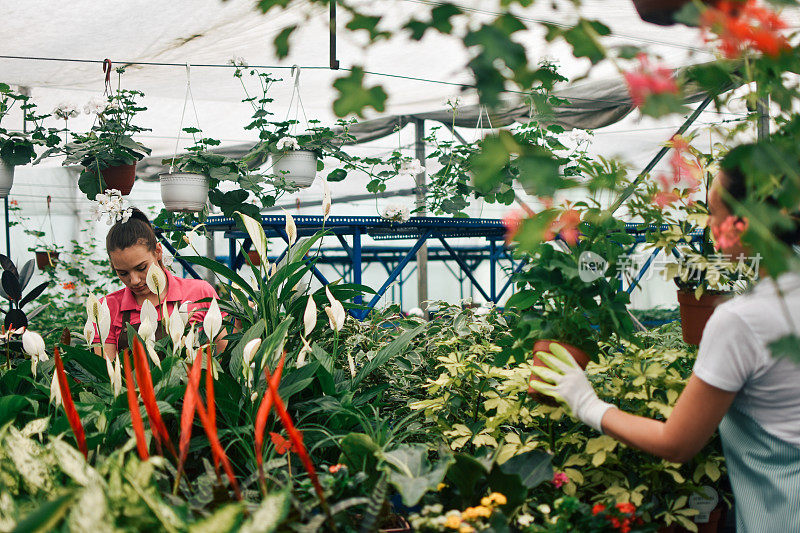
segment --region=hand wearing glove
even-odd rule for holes
[[[530,386],[539,393],[550,396],[558,401],[566,404],[574,416],[591,427],[602,433],[601,421],[606,411],[614,406],[599,399],[588,380],[584,372],[565,348],[556,343],[551,343],[549,348],[552,353],[539,351],[535,354],[547,367],[537,366],[533,367],[533,372],[545,382],[534,380],[530,382]]]

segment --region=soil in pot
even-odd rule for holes
[[[591,360],[586,352],[570,344],[564,342],[551,340],[539,340],[534,343],[533,354],[540,351],[551,353],[549,347],[552,342],[557,342],[569,352],[582,369],[585,369]],[[529,387],[528,393],[531,398],[538,402],[551,406],[557,406],[558,404],[554,399],[549,396],[543,395]],[[539,358],[534,355],[533,364],[536,366],[546,366]],[[535,374],[531,374],[530,381],[542,381]]]
[[[730,297],[730,293],[706,293],[702,294],[699,300],[695,298],[694,292],[688,291],[678,290],[677,295],[680,308],[680,314],[683,340],[688,344],[699,345],[705,326],[716,306]]]
[[[41,270],[46,270],[52,268],[57,264],[59,252],[47,251],[36,251],[35,254],[37,267]]]
[[[106,189],[119,189],[122,195],[127,195],[130,193],[135,181],[135,175],[136,163],[128,165],[122,165],[110,167],[101,170],[102,177],[106,185]]]

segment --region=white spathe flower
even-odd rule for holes
[[[52,378],[51,382],[50,395],[50,402],[57,406],[62,405],[62,399],[61,395],[60,386],[56,372],[54,372]]]
[[[300,146],[296,139],[292,137],[283,137],[277,141],[276,146],[277,150],[300,150]]]
[[[166,276],[162,268],[157,262],[153,262],[149,267],[146,276],[146,282],[148,289],[160,298],[161,294],[165,290],[167,282]]]
[[[285,229],[288,239],[289,246],[291,246],[296,242],[297,238],[297,229],[293,218],[291,214],[285,211],[284,210],[285,218]]]
[[[167,322],[167,328],[173,344],[173,354],[179,350],[181,345],[181,340],[185,328],[185,324],[179,306],[175,305],[172,312],[169,316],[169,320]]]
[[[85,305],[86,305],[87,316],[92,322],[96,323],[99,321],[100,307],[100,302],[96,296],[92,294],[89,294],[86,299]]]
[[[157,327],[156,323],[151,320],[149,316],[142,315],[141,321],[137,331],[140,337],[147,343],[155,339]]]
[[[410,216],[410,211],[408,207],[402,204],[389,204],[384,210],[381,216],[388,220],[399,222],[405,222],[409,220]]]
[[[195,349],[197,340],[195,330],[193,326],[192,326],[184,337],[183,340],[183,344],[188,352],[189,360],[193,362],[196,355]]]
[[[347,355],[349,369],[351,377],[354,378],[356,375],[356,371],[353,357],[349,352]]]
[[[115,376],[113,364],[110,354],[103,348],[104,359],[107,369],[107,373],[109,378],[109,382],[113,390],[114,382],[114,376]]]
[[[330,328],[337,332],[341,330],[344,324],[346,316],[346,313],[341,302],[335,299],[326,285],[326,294],[331,305],[325,307],[325,311],[329,319]]]
[[[119,396],[122,390],[122,372],[121,368],[120,357],[116,356],[114,362],[113,376],[112,385],[113,393],[115,397]]]
[[[275,275],[277,271],[277,267],[276,263],[274,263],[270,265],[269,276],[270,278],[274,276]]]
[[[189,305],[193,302],[189,301],[185,301],[180,304],[179,308],[179,312],[182,320],[185,325],[189,322]]]
[[[203,321],[203,329],[207,337],[209,342],[213,342],[217,335],[221,331],[222,323],[222,318],[220,309],[216,299],[213,299],[208,309],[205,317]]]
[[[31,370],[33,375],[35,376],[38,363],[41,361],[48,360],[49,358],[46,352],[46,347],[43,338],[37,333],[26,329],[22,334],[22,343],[24,352],[31,357]]]
[[[262,342],[262,339],[256,338],[246,343],[243,349],[243,367],[249,367]]]
[[[317,320],[317,309],[316,304],[312,295],[309,295],[303,317],[304,323],[304,335],[307,337],[313,330],[316,324]]]
[[[99,315],[99,319],[97,323],[102,344],[108,337],[110,332],[111,322],[111,316],[109,307],[106,299],[104,298],[100,305]]]
[[[83,335],[88,345],[93,345],[96,334],[96,331],[94,323],[89,317],[83,329]]]
[[[252,243],[260,257],[261,261],[261,264],[266,266],[268,264],[267,249],[267,239],[262,225],[260,220],[256,220],[240,212],[237,212],[240,216],[250,238]]]
[[[322,204],[323,222],[326,222],[330,214],[332,205],[330,190],[327,181],[323,181],[323,197]]]
[[[153,328],[153,336],[155,333],[155,329],[158,324],[158,313],[154,305],[148,300],[144,300],[141,307],[140,314],[140,321],[143,325],[146,320],[150,323]],[[150,336],[145,336],[140,333],[144,340],[145,339]]]
[[[403,160],[401,163],[399,173],[401,175],[412,176],[412,177],[425,172],[425,168],[420,161],[421,160],[415,158],[410,160]]]
[[[296,362],[296,366],[299,368],[305,365],[307,353],[308,354],[312,353],[312,349],[308,342],[305,338],[301,336],[301,340],[303,344],[303,346],[300,351],[297,358]]]

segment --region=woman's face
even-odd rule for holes
[[[727,178],[724,172],[720,172],[713,181],[708,198],[709,217],[708,224],[711,229],[718,227],[729,217],[733,215],[724,201],[724,192],[727,181]],[[735,244],[720,248],[720,252],[735,260],[741,256],[746,258],[749,254],[749,250],[745,247],[737,240]]]
[[[120,249],[109,252],[109,256],[112,267],[122,282],[137,296],[146,297],[152,294],[146,283],[146,275],[148,270],[153,263],[159,264],[162,257],[162,248],[160,243],[157,243],[155,251],[151,251],[143,244],[137,244],[124,249]]]

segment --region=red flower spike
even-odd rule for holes
[[[265,487],[265,480],[263,470],[263,442],[266,423],[273,401],[271,392],[268,385],[257,412],[255,424],[255,450],[260,479],[262,483],[262,487]],[[265,374],[267,381],[274,380],[276,388],[280,381],[285,360],[285,352],[284,352],[274,374],[270,379],[268,370],[265,367]]]
[[[160,448],[159,442],[163,441],[171,453],[177,460],[178,456],[172,444],[157,405],[153,385],[146,353],[144,347],[136,336],[134,339],[133,347],[134,359],[134,366],[141,396],[146,409],[157,444]]]
[[[183,466],[187,457],[196,407],[197,398],[193,390],[198,388],[202,369],[202,349],[199,349],[188,375],[188,381],[181,414],[179,445],[179,461],[178,472],[182,472]],[[194,382],[194,389],[191,387]]]
[[[208,413],[207,413],[202,401],[196,401],[196,409],[208,438],[212,449],[212,454],[222,463],[223,467],[236,495],[237,499],[241,500],[242,496],[230,462],[219,440],[216,427],[212,425]],[[189,384],[195,397],[199,399],[199,392],[196,384],[190,380]]]
[[[211,426],[216,428],[216,413],[214,387],[213,366],[211,355],[211,344],[209,344],[206,353],[207,366],[206,377],[206,397],[207,409]],[[219,470],[219,460],[215,455],[213,458],[214,466],[218,473]]]
[[[138,452],[141,459],[145,460],[149,459],[149,454],[147,448],[144,431],[144,427],[139,408],[138,400],[133,381],[129,351],[125,348],[123,357],[123,361],[126,383],[128,404],[131,415],[132,425],[136,439]]]
[[[327,510],[327,506],[323,490],[318,478],[313,464],[302,440],[302,435],[295,427],[278,393],[277,386],[272,380],[269,380],[269,389],[272,394],[275,409],[286,431],[310,478],[323,507]]]
[[[62,399],[62,403],[69,423],[72,429],[79,449],[82,453],[88,460],[88,452],[84,430],[81,423],[79,415],[75,407],[65,372],[63,364],[58,348],[56,346],[54,353],[56,371]]]

